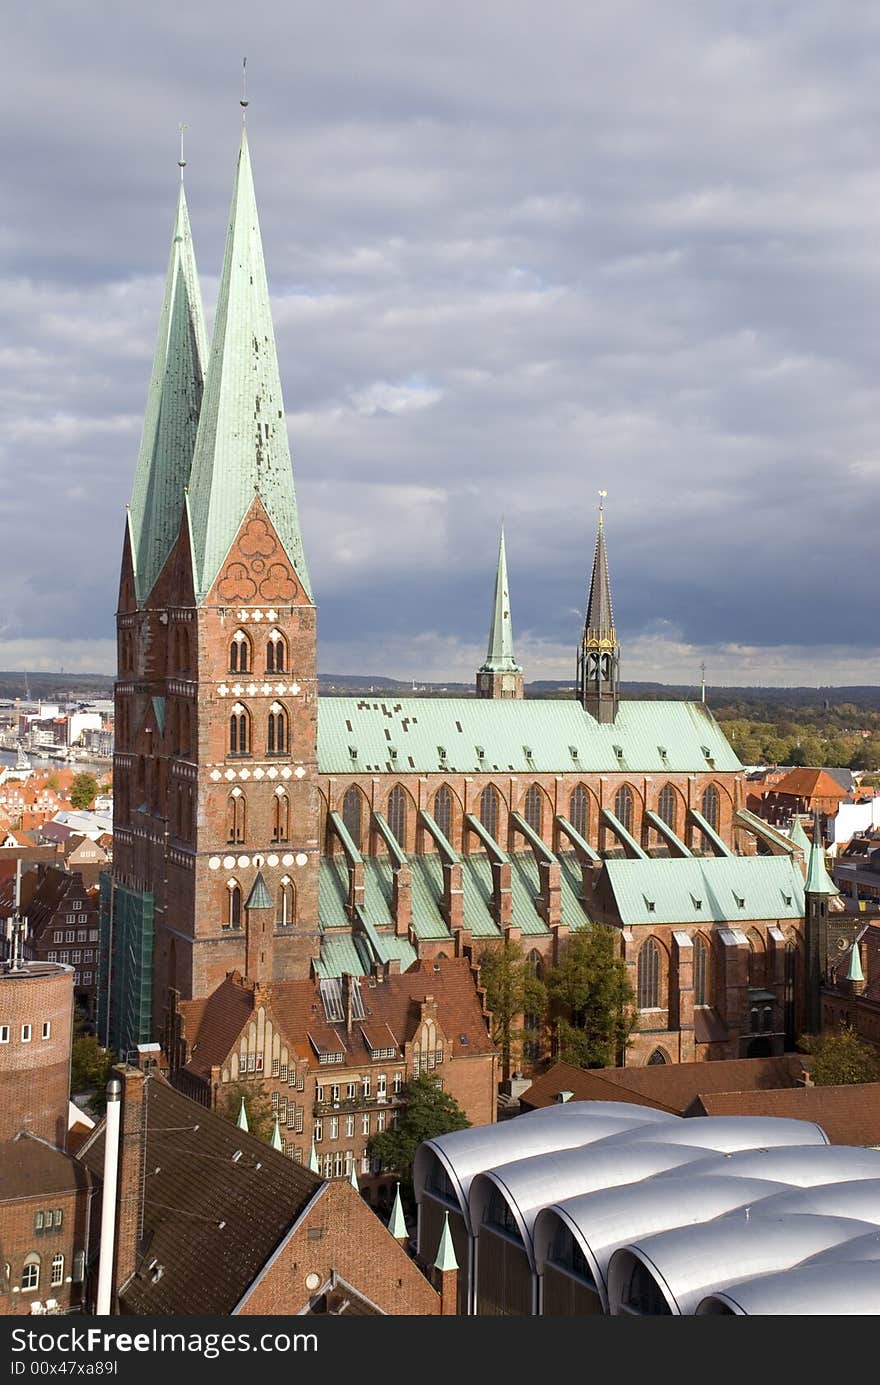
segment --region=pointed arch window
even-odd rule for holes
[[[272,842],[277,843],[286,843],[289,839],[290,804],[286,792],[280,787],[275,789],[273,809],[273,827]]]
[[[753,928],[748,934],[749,954],[749,987],[756,989],[763,989],[766,983],[765,964],[766,955],[764,941],[760,933]]]
[[[287,712],[279,702],[272,702],[269,711],[267,733],[267,755],[283,755],[288,753],[289,749],[288,724]]]
[[[275,674],[284,673],[287,668],[287,646],[285,638],[278,629],[273,629],[269,634],[267,641],[266,654],[266,672]]]
[[[280,882],[277,903],[277,925],[281,928],[290,927],[295,922],[296,914],[296,892],[294,883],[290,877],[284,876]]]
[[[225,927],[233,929],[241,928],[242,894],[239,883],[233,877],[227,881],[227,917]]]
[[[434,802],[434,818],[440,830],[447,839],[451,837],[452,821],[452,796],[448,786],[442,786],[435,795]]]
[[[697,935],[694,940],[693,967],[693,982],[694,1004],[700,1006],[709,1004],[709,948],[707,942],[701,935]]]
[[[250,718],[246,709],[241,703],[235,703],[232,708],[229,726],[229,753],[233,756],[240,756],[249,755],[251,742],[250,731]]]
[[[524,817],[529,826],[541,836],[543,824],[543,794],[538,784],[533,784],[526,793]]]
[[[714,831],[719,831],[720,809],[720,802],[718,790],[714,785],[709,785],[702,796],[702,814]]]
[[[676,812],[677,806],[675,790],[670,784],[666,784],[661,791],[658,800],[658,814],[669,826],[674,831],[676,827]]]
[[[648,1060],[648,1065],[666,1065],[669,1061],[665,1053],[662,1049],[658,1048],[653,1051]]]
[[[653,938],[648,938],[639,951],[637,971],[637,1002],[640,1010],[659,1009],[660,983],[660,953],[659,946]]]
[[[543,960],[539,952],[533,949],[528,954],[526,960],[526,965],[533,976],[538,980],[542,980],[544,971]]]
[[[588,835],[589,821],[589,798],[587,790],[583,785],[579,785],[571,794],[569,808],[569,819],[572,825],[581,836],[586,839]]]
[[[631,789],[626,785],[622,785],[615,796],[615,815],[621,824],[629,833],[632,829],[633,815],[633,795]]]
[[[362,802],[361,793],[353,784],[345,793],[342,805],[342,817],[343,823],[358,850],[361,850],[362,838]]]
[[[490,785],[483,790],[480,799],[479,817],[482,824],[493,838],[497,839],[499,812],[499,795],[497,790],[494,786]]]
[[[406,794],[399,784],[392,789],[388,799],[388,823],[392,833],[402,848],[405,849],[406,827]]]
[[[251,646],[250,640],[243,630],[237,629],[230,642],[229,651],[229,672],[234,673],[248,673],[252,669]]]
[[[227,844],[240,844],[244,842],[245,838],[246,801],[242,790],[236,786],[231,791],[227,801]]]

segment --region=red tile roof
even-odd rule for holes
[[[757,1115],[776,1116],[815,1121],[824,1129],[832,1144],[880,1147],[880,1083],[835,1086],[794,1087],[784,1090],[731,1091],[707,1093],[699,1097],[687,1114],[724,1115]]]
[[[364,1020],[354,1019],[350,1035],[344,1024],[328,1022],[316,980],[277,981],[256,989],[233,972],[207,1000],[179,1002],[190,1055],[186,1070],[199,1077],[207,1076],[212,1066],[223,1066],[257,1003],[266,1003],[289,1046],[300,1056],[316,1063],[316,1053],[345,1050],[352,1066],[371,1061],[373,1047],[401,1049],[413,1036],[420,1020],[422,1003],[432,998],[437,1006],[437,1021],[451,1047],[453,1057],[475,1056],[494,1052],[472,970],[465,958],[442,958],[435,961],[421,959],[408,971],[373,982],[370,978],[359,978]]]
[[[835,798],[841,800],[847,797],[847,793],[835,779],[821,768],[797,768],[792,770],[775,784],[772,792],[803,798]]]
[[[560,1091],[571,1091],[573,1100],[612,1100],[633,1102],[683,1114],[697,1097],[704,1093],[759,1090],[796,1087],[804,1071],[804,1061],[800,1055],[788,1055],[777,1058],[721,1060],[678,1064],[586,1070],[564,1063],[558,1063],[537,1079],[521,1098],[522,1105],[530,1109],[555,1104]]]

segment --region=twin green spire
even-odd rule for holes
[[[200,291],[184,188],[181,180],[163,302],[129,517],[136,597],[141,604],[149,595],[178,537],[184,504],[184,487],[188,484],[202,401],[207,345]]]
[[[196,599],[202,602],[214,583],[255,495],[259,497],[307,596],[312,597],[298,518],[264,259],[246,133],[243,129],[236,175],[210,357],[205,371],[205,333],[187,210],[182,184],[149,399],[129,519],[138,601],[146,600],[179,534],[187,485]]]

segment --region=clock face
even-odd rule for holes
[[[504,674],[502,680],[502,686],[503,690],[513,690],[515,687],[515,676],[508,674]]]
[[[481,688],[488,689],[490,685],[490,679],[489,675],[485,674],[481,676]]]

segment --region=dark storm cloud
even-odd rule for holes
[[[722,681],[873,681],[877,641],[867,566],[880,457],[877,111],[879,17],[861,4],[604,3],[329,3],[309,12],[274,3],[69,7],[50,0],[6,19],[3,110],[7,195],[1,228],[0,452],[5,499],[0,660],[109,666],[125,503],[131,488],[173,211],[177,121],[187,121],[188,195],[206,305],[215,297],[237,145],[239,60],[248,53],[252,148],[304,535],[320,610],[322,668],[466,678],[484,649],[499,520],[507,524],[515,636],[530,675],[567,676],[591,559],[597,488],[608,488],[612,574],[627,675],[677,680],[705,656]]]

